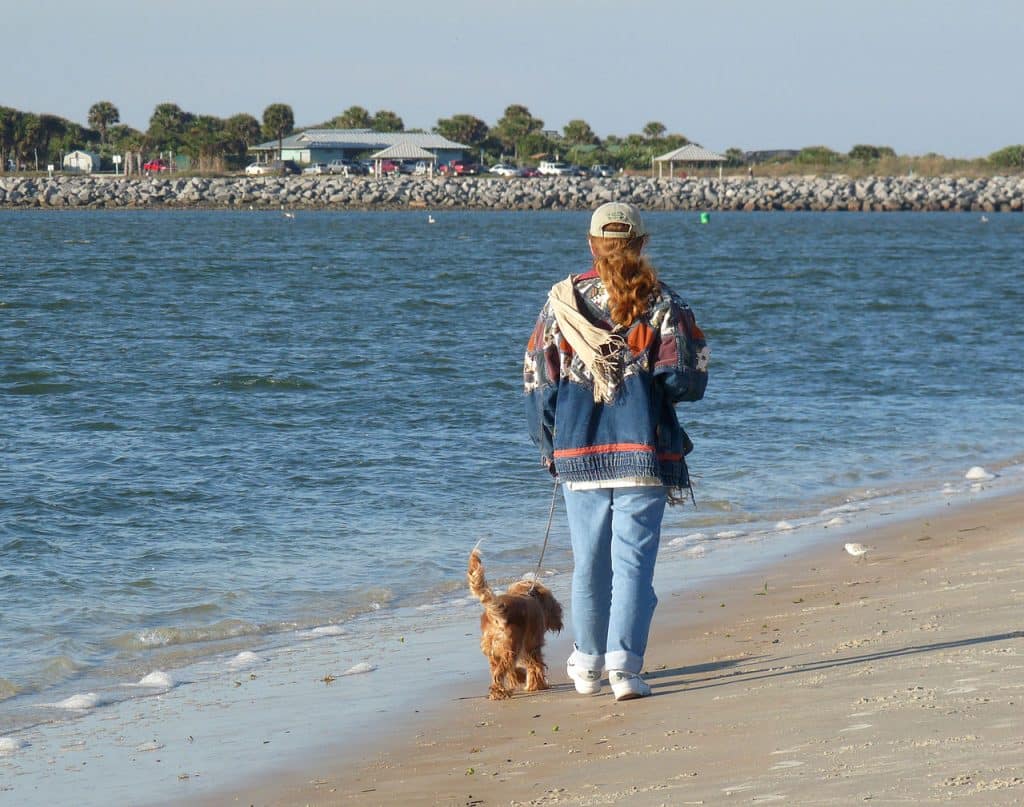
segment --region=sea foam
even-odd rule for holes
[[[69,697],[65,699],[48,705],[57,708],[71,710],[90,710],[102,704],[104,700],[96,693],[80,693]]]
[[[12,754],[28,746],[27,741],[12,737],[0,737],[0,755]]]
[[[264,659],[253,652],[249,651],[242,651],[228,661],[228,667],[235,670],[248,668],[263,663]]]
[[[298,638],[303,639],[314,639],[333,636],[341,636],[347,633],[345,629],[339,625],[323,625],[304,631],[298,632]]]
[[[340,675],[347,676],[368,673],[376,670],[377,669],[376,665],[371,664],[367,662],[362,662],[355,665],[344,672]]]
[[[179,682],[172,674],[159,670],[155,670],[142,678],[135,686],[168,689],[175,687]]]

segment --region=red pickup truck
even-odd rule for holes
[[[459,160],[449,161],[448,165],[443,165],[439,168],[441,173],[450,173],[458,175],[475,175],[479,173],[479,166],[471,162]]]

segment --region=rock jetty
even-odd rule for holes
[[[589,209],[608,200],[628,200],[647,210],[816,211],[1022,211],[1024,207],[1024,177],[961,178],[887,177],[850,178],[845,176],[772,178],[666,179],[627,176],[603,179],[571,177],[514,178],[466,177],[452,178],[404,176],[377,178],[331,176],[126,178],[94,176],[0,177],[0,208],[94,208],[321,209],[435,209],[566,210]]]

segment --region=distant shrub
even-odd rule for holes
[[[811,146],[801,149],[794,159],[795,163],[803,165],[829,165],[842,160],[842,155],[832,150],[825,146]]]
[[[991,154],[988,158],[989,162],[998,167],[1015,168],[1024,168],[1024,145],[1017,144],[1006,147]]]
[[[851,159],[865,161],[891,157],[896,157],[895,151],[890,147],[886,146],[881,146],[858,144],[853,147],[847,155]]]

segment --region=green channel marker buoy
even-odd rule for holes
[[[700,224],[708,224],[710,220],[710,214],[707,212],[700,212]]]

